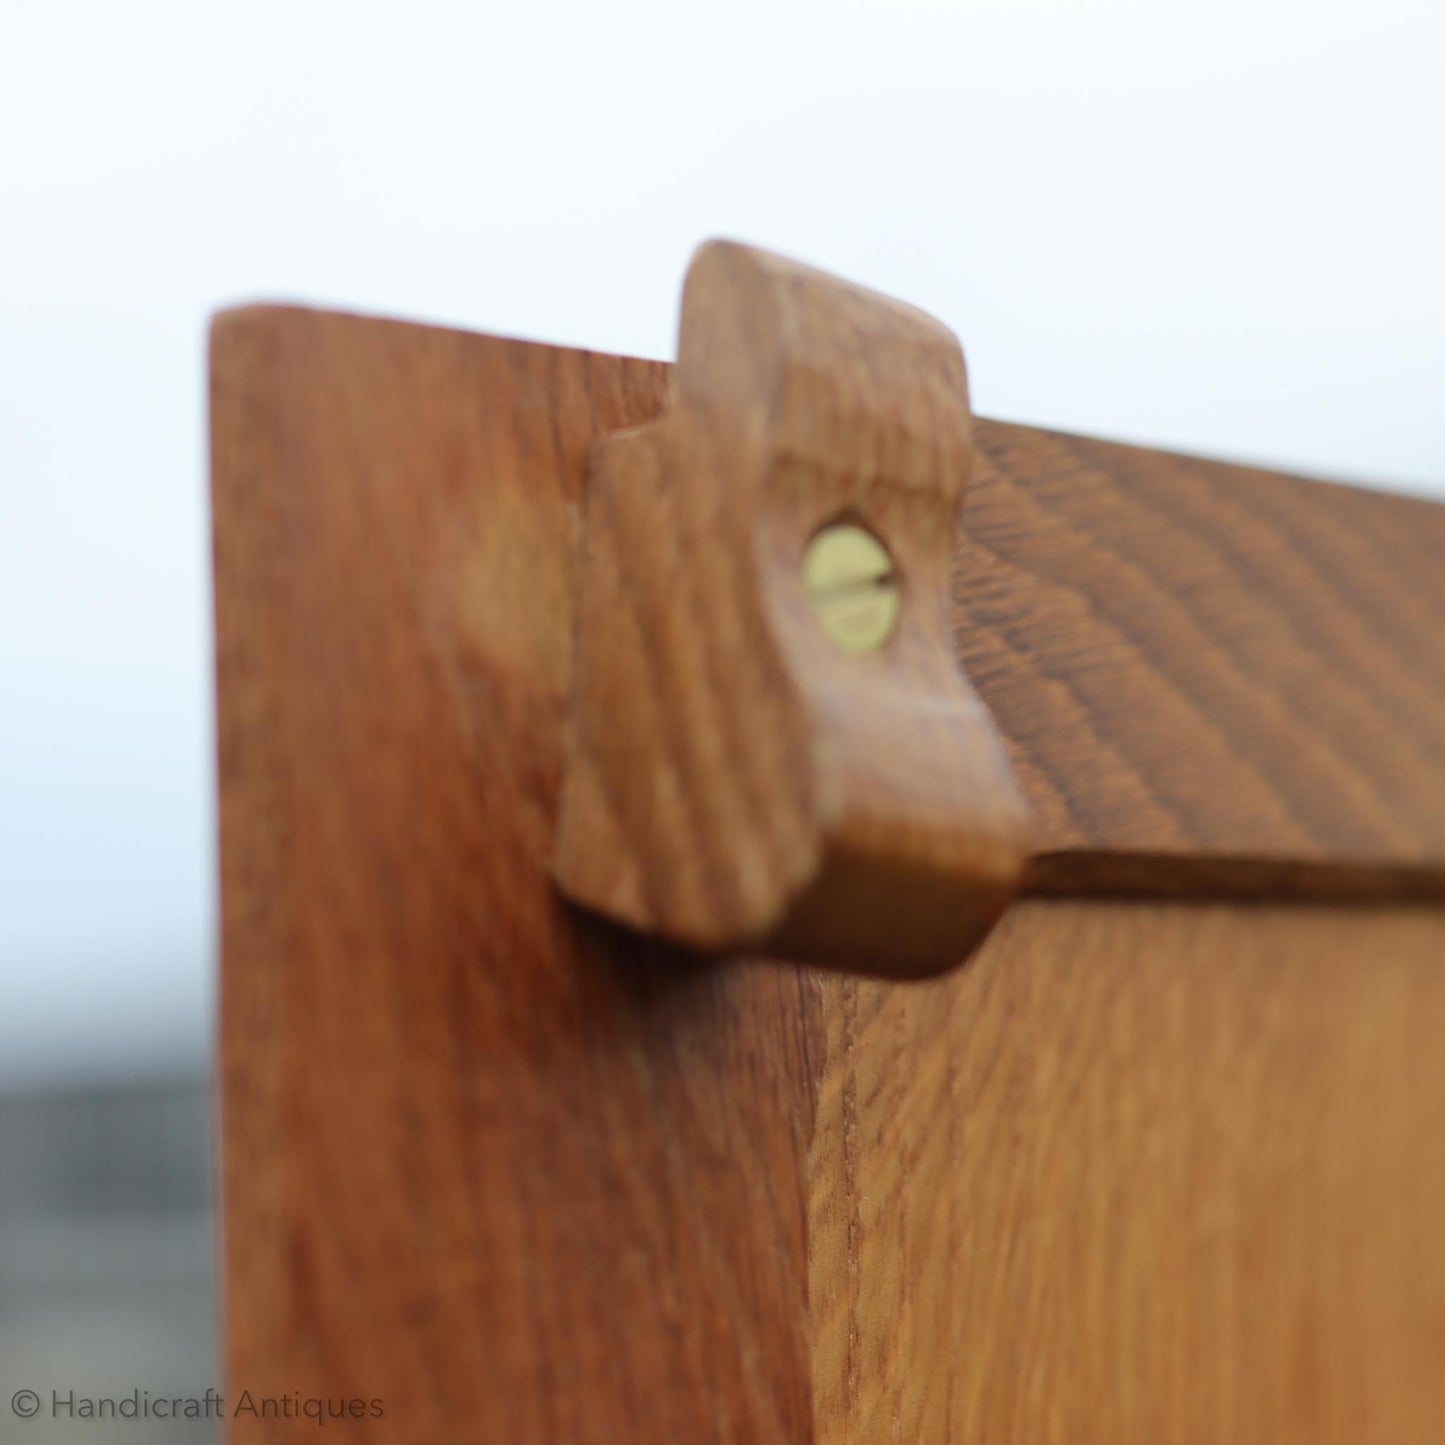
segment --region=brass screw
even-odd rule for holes
[[[850,522],[836,522],[821,529],[809,543],[803,558],[803,582],[812,610],[830,639],[844,650],[857,654],[881,650],[894,632],[901,605],[901,585],[893,560],[883,543],[863,526]]]

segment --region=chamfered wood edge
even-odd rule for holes
[[[1293,903],[1327,901],[1350,904],[1428,903],[1445,899],[1445,867],[1373,864],[1368,862],[1303,862],[1290,859],[1236,858],[1178,853],[1134,854],[1099,850],[1037,854],[1031,861],[1022,892],[1037,896],[1090,896],[1163,900],[1209,899]]]

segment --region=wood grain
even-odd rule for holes
[[[717,242],[700,250],[689,272],[672,406],[661,420],[598,444],[591,465],[569,774],[559,832],[558,880],[573,897],[635,927],[705,948],[751,948],[881,973],[937,972],[967,954],[1018,888],[1030,842],[1034,891],[1372,898],[1445,896],[1445,508],[1287,477],[1001,424],[971,425],[962,357],[954,337],[922,313],[762,252]],[[890,548],[905,592],[900,630],[878,655],[854,657],[832,647],[808,609],[799,564],[810,537],[836,516],[858,520]],[[964,678],[951,656],[942,571],[955,553],[953,629]],[[1038,821],[1031,827],[988,714],[993,713]]]
[[[938,972],[965,957],[1017,892],[1027,855],[1027,813],[991,722],[960,670],[953,650],[948,601],[953,531],[973,455],[964,362],[955,337],[931,318],[873,293],[748,247],[716,242],[699,250],[687,275],[673,403],[663,419],[598,446],[590,469],[569,769],[559,829],[557,877],[570,896],[636,928],[707,949],[755,950],[893,974]],[[812,537],[841,518],[868,531],[890,555],[904,599],[896,628],[883,649],[862,655],[839,648],[821,628],[805,592],[802,559]]]
[[[997,1445],[1352,1445],[1445,1438],[1445,1067],[1445,913],[1438,909],[1337,909],[1030,901],[1012,910],[965,971],[908,987],[831,976],[816,980],[826,1036],[811,1166],[810,1291],[817,1439],[823,1445]]]
[[[1053,890],[1334,896],[1441,896],[1445,871],[1445,506],[1029,428],[979,421],[974,434],[982,459],[970,483],[955,573],[957,640],[964,668],[997,721],[1036,819],[1035,887]]]
[[[417,1442],[788,1441],[1410,1441],[1445,1437],[1441,1138],[1445,939],[1439,911],[1036,901],[1014,910],[968,972],[932,984],[883,987],[761,962],[701,963],[568,909],[548,877],[561,789],[583,480],[594,441],[661,415],[669,372],[662,365],[306,311],[255,309],[221,318],[212,341],[222,885],[221,1075],[227,1386],[383,1400],[384,1418],[346,1425],[348,1438]],[[998,724],[1042,830],[1036,888],[1320,893],[1438,892],[1445,867],[1440,781],[1444,509],[979,421],[953,594],[960,657]],[[314,1438],[312,1421],[238,1421],[236,1438]]]
[[[221,1064],[226,1392],[381,1400],[384,1417],[328,1426],[350,1439],[428,1442],[806,1441],[810,1430],[802,1144],[812,1127],[798,976],[765,964],[689,968],[578,920],[559,901],[547,870],[561,778],[573,548],[586,451],[593,436],[656,411],[661,369],[452,333],[297,311],[248,310],[219,319],[213,337],[213,425],[220,730],[222,909]],[[313,1420],[240,1419],[232,1439],[315,1440]]]
[[[967,487],[953,568],[954,637],[964,672],[996,723],[1034,818],[1031,887],[1037,891],[1369,898],[1445,896],[1445,583],[1445,506],[975,418],[976,463]],[[583,429],[576,465],[585,473],[587,446],[608,433],[575,385],[557,371],[555,349],[494,340],[535,393],[527,399]],[[570,643],[554,639],[555,611],[573,607],[572,572],[556,561],[546,564],[547,607],[514,614],[509,626],[551,655],[556,679],[570,666]],[[644,372],[650,382],[626,418],[631,425],[657,418],[666,404],[666,367],[594,355],[588,378],[601,387]],[[542,521],[514,506],[508,522],[528,529],[486,561],[492,576],[507,578],[556,549]],[[557,454],[535,446],[525,463],[577,501],[583,476],[555,477]],[[437,385],[464,407],[456,378],[437,377]],[[419,346],[430,332],[411,328]]]

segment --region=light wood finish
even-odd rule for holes
[[[715,243],[700,250],[687,275],[673,405],[663,420],[607,441],[595,451],[589,481],[570,763],[559,831],[557,876],[569,895],[633,926],[703,948],[751,948],[885,973],[933,973],[958,963],[985,933],[1019,887],[1028,850],[1026,810],[990,720],[959,670],[949,626],[949,574],[957,516],[972,458],[964,362],[955,337],[922,313],[792,263],[737,245]],[[891,554],[904,603],[887,646],[861,654],[837,646],[819,624],[805,588],[804,558],[812,537],[841,518],[867,529]]]
[[[594,436],[657,408],[661,370],[451,333],[295,311],[254,311],[221,318],[213,337],[222,876],[222,1124],[226,1394],[379,1398],[384,1417],[327,1426],[350,1440],[429,1442],[806,1441],[810,1427],[803,1180],[797,1152],[811,1125],[797,977],[766,964],[701,970],[620,942],[563,909],[548,871],[561,779],[573,547],[587,447]],[[315,1440],[314,1421],[238,1419],[234,1440]]]
[[[907,988],[838,977],[817,980],[826,1038],[811,1164],[810,1303],[819,1445],[1051,1445],[1393,1445],[1445,1436],[1445,911],[1034,902],[1013,909],[965,971]]]

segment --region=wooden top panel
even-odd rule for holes
[[[1445,508],[1423,501],[982,420],[975,427],[981,462],[968,492],[955,576],[959,655],[1005,737],[1038,825],[1036,884],[1050,888],[1190,892],[1439,894],[1445,877]]]

